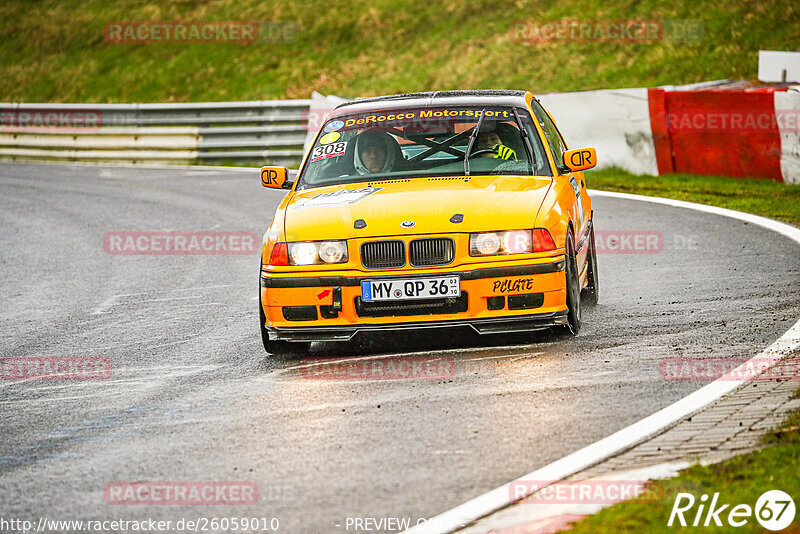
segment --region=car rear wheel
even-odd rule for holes
[[[589,238],[589,251],[587,263],[587,275],[588,283],[581,296],[581,301],[594,306],[598,303],[599,291],[599,283],[597,261],[596,253],[595,234],[593,224],[592,226]]]
[[[579,332],[581,325],[581,308],[580,281],[575,250],[574,236],[570,232],[567,237],[566,250],[566,268],[565,270],[566,280],[568,315],[568,328],[574,336]]]

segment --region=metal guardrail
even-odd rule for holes
[[[302,157],[311,99],[209,103],[151,104],[27,104],[0,103],[0,160],[37,160],[104,161],[135,163],[198,163],[269,164],[297,167]]]

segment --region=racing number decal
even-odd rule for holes
[[[320,146],[315,147],[312,152],[310,161],[314,162],[325,158],[343,156],[348,142],[337,142],[337,143]]]

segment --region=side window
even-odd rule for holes
[[[529,113],[526,109],[520,108],[518,110],[533,151],[533,160],[534,174],[540,176],[552,176],[553,174],[547,158],[543,144],[538,132],[535,128],[533,121],[530,117]]]
[[[563,155],[567,150],[566,144],[561,136],[552,120],[542,107],[536,100],[532,100],[531,104],[537,119],[545,134],[549,146],[550,146],[557,167],[561,173],[568,172],[568,170],[563,164]]]

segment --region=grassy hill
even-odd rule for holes
[[[0,101],[99,102],[176,102],[310,97],[312,90],[349,97],[423,90],[465,88],[522,88],[543,92],[688,83],[722,78],[755,79],[758,49],[800,50],[800,4],[794,0],[685,0],[674,6],[659,0],[575,0],[434,2],[419,0],[382,0],[349,2],[268,0],[177,0],[157,2],[142,0],[0,0]],[[105,40],[106,25],[111,21],[205,21],[248,20],[287,26],[289,42],[242,44],[217,43],[189,44],[162,43],[118,44]],[[647,43],[615,39],[530,43],[512,25],[541,25],[566,19],[588,22],[640,19],[661,23],[667,34]],[[683,28],[692,28],[688,41],[674,35]]]

